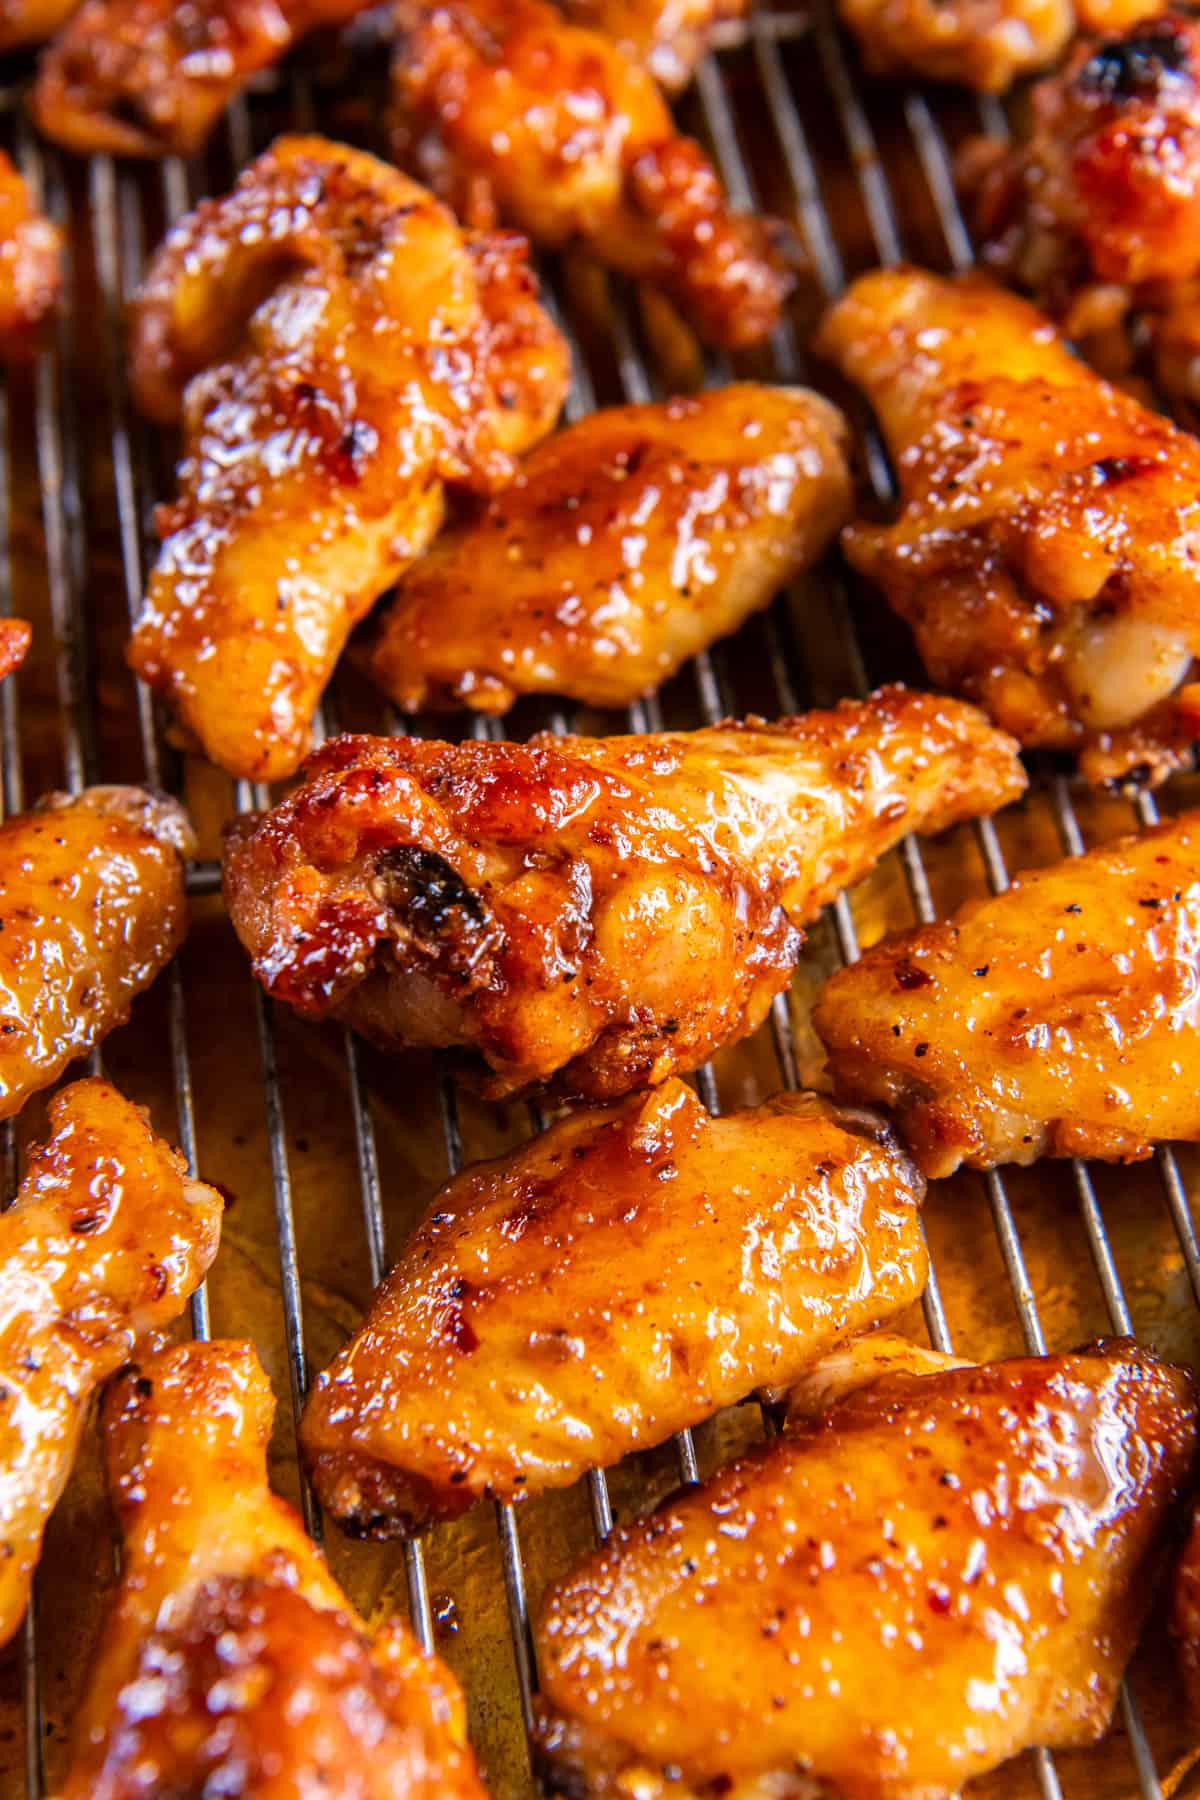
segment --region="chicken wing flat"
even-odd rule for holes
[[[203,204],[174,230],[155,261],[137,307],[131,351],[135,397],[152,417],[167,418],[182,405],[185,448],[177,499],[158,514],[163,544],[128,656],[137,675],[168,697],[188,735],[219,765],[238,777],[275,781],[295,771],[308,744],[312,716],[350,629],[433,537],[442,521],[445,482],[497,486],[516,472],[512,457],[551,428],[570,379],[566,344],[541,307],[522,240],[494,233],[468,240],[433,196],[375,158],[313,137],[282,138],[241,177],[230,196]]]
[[[18,1200],[0,1216],[0,1616],[0,1644],[12,1638],[25,1610],[46,1522],[68,1480],[93,1392],[126,1360],[137,1338],[177,1317],[216,1255],[223,1202],[217,1191],[189,1178],[184,1160],[153,1133],[143,1113],[106,1082],[90,1078],[59,1092],[50,1103],[51,1137],[31,1154]]]
[[[839,0],[840,17],[858,42],[866,69],[875,75],[913,77],[960,84],[985,93],[1002,93],[1020,76],[1052,63],[1075,29],[1072,0]]]
[[[309,1392],[300,1437],[318,1495],[339,1522],[357,1535],[391,1536],[458,1514],[484,1496],[514,1499],[561,1485],[699,1421],[757,1388],[785,1386],[841,1337],[893,1315],[920,1295],[928,1267],[918,1216],[924,1185],[877,1115],[840,1112],[812,1094],[788,1094],[727,1117],[711,1118],[689,1086],[675,1078],[612,1109],[576,1113],[506,1157],[466,1170],[440,1191],[355,1335]]]
[[[52,1083],[73,1061],[127,1019],[132,999],[151,982],[177,951],[186,933],[185,859],[194,845],[187,819],[176,803],[135,788],[96,787],[76,796],[50,795],[38,809],[0,823],[0,1120],[15,1115],[31,1093]]]
[[[398,0],[399,37],[394,66],[396,159],[428,182],[469,224],[487,227],[505,219],[551,249],[578,240],[613,268],[664,289],[702,337],[731,349],[762,340],[776,324],[791,284],[780,228],[770,221],[733,213],[717,175],[697,142],[680,136],[652,77],[607,37],[569,24],[547,0]]]
[[[61,233],[38,209],[27,183],[4,153],[0,151],[0,355],[9,358],[24,358],[36,344],[39,331],[58,303],[61,287]]]
[[[917,1373],[879,1373],[868,1351],[866,1387],[841,1393],[815,1422],[798,1415],[784,1434],[612,1538],[548,1593],[537,1621],[542,1751],[552,1785],[572,1795],[777,1797],[792,1800],[833,1792],[863,1800],[949,1800],[966,1781],[1035,1743],[1060,1748],[1089,1744],[1103,1733],[1148,1603],[1157,1549],[1196,1450],[1195,1398],[1190,1377],[1124,1340],[1071,1354]]]
[[[172,153],[190,155],[200,149],[223,111],[256,72],[274,65],[314,28],[341,24],[363,9],[363,0],[84,0],[42,57],[30,104],[40,129],[55,142],[82,153],[105,152],[123,156],[157,157]]]
[[[1005,803],[1025,787],[1014,746],[968,706],[890,688],[869,699],[773,724],[755,720],[689,732],[598,739],[539,737],[526,744],[342,736],[310,758],[302,784],[272,812],[236,822],[227,841],[224,890],[234,924],[266,989],[310,1017],[338,1016],[386,1048],[459,1048],[489,1094],[502,1095],[554,1079],[559,1090],[603,1100],[698,1065],[718,1047],[754,1029],[790,977],[805,923],[910,830],[935,830]]]
[[[741,17],[749,9],[749,0],[563,0],[563,9],[569,20],[613,38],[628,57],[645,65],[660,87],[673,94],[687,86],[697,65],[710,46],[713,30],[718,24]]]
[[[690,657],[767,604],[787,581],[817,560],[851,512],[845,421],[826,401],[804,391],[737,383],[690,399],[600,411],[544,442],[527,458],[519,478],[476,518],[449,532],[404,577],[363,658],[371,677],[404,709],[464,704],[484,712],[503,712],[520,693],[551,692],[601,706],[620,706],[657,687]]]
[[[28,622],[16,618],[4,617],[0,619],[0,679],[16,671],[22,664],[28,651],[32,634]]]
[[[1083,39],[1064,68],[1039,82],[1032,95],[1032,125],[1025,143],[995,152],[988,141],[970,152],[968,181],[976,187],[976,211],[988,261],[1006,279],[1034,295],[1103,373],[1122,376],[1134,366],[1138,335],[1150,334],[1157,377],[1167,390],[1195,400],[1200,392],[1200,24],[1182,14],[1168,12],[1132,23],[1116,36]]]
[[[266,1448],[275,1407],[269,1385],[250,1343],[214,1342],[181,1345],[122,1372],[106,1397],[103,1421],[109,1486],[124,1538],[123,1581],[102,1636],[75,1735],[75,1752],[62,1800],[143,1800],[152,1795],[250,1795],[269,1800],[321,1793],[365,1800],[485,1800],[465,1735],[463,1700],[449,1671],[394,1619],[373,1633],[354,1615],[296,1514],[267,1487]]]
[[[824,984],[814,1015],[839,1098],[888,1104],[926,1175],[947,1175],[964,1162],[976,1169],[1052,1156],[1078,1155],[1128,1161],[1149,1156],[1156,1139],[1200,1140],[1200,1100],[1194,1079],[1200,1036],[1195,994],[1200,981],[1200,812],[1020,877],[1002,894],[966,904],[952,919],[892,935]]]
[[[1161,780],[1185,755],[1200,721],[1200,690],[1192,679],[1193,656],[1200,647],[1200,575],[1193,550],[1200,521],[1200,443],[1082,365],[1033,306],[978,279],[948,280],[904,268],[863,276],[826,317],[818,345],[873,401],[898,470],[902,509],[894,524],[855,523],[842,537],[850,562],[883,589],[891,605],[910,625],[931,678],[982,703],[1000,726],[1027,744],[1078,750],[1082,772],[1090,781]]]

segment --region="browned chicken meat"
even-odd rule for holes
[[[1052,63],[1073,33],[1075,18],[1071,0],[839,0],[839,14],[858,42],[866,68],[876,75],[914,77],[960,84],[986,93],[1002,93],[1020,76]]]
[[[806,922],[910,830],[937,830],[1005,803],[1025,787],[1014,745],[964,705],[891,688],[865,700],[773,724],[754,719],[691,732],[600,739],[539,737],[526,744],[341,737],[311,758],[301,785],[272,812],[237,822],[226,845],[225,890],[231,916],[263,986],[310,1017],[337,1016],[387,1048],[458,1047],[493,1096],[554,1080],[560,1090],[605,1099],[688,1068],[756,1027],[790,976]]]
[[[3,616],[0,620],[0,680],[12,673],[21,666],[28,651],[31,640],[31,629],[26,621]]]
[[[696,66],[709,47],[715,26],[739,18],[749,9],[750,0],[563,0],[563,10],[572,21],[613,38],[627,56],[645,65],[660,86],[672,93],[680,91],[689,81]]]
[[[54,35],[75,10],[80,0],[0,0],[0,53],[7,53],[13,50],[42,42]]]
[[[551,429],[570,379],[567,347],[540,304],[522,240],[498,234],[464,237],[445,208],[399,172],[363,153],[309,137],[282,138],[241,176],[231,195],[204,204],[175,228],[156,258],[136,309],[131,350],[135,396],[150,415],[165,419],[182,408],[186,458],[179,471],[179,497],[157,519],[163,543],[129,653],[134,671],[169,699],[184,728],[212,760],[236,776],[273,781],[294,772],[308,745],[311,719],[349,630],[438,531],[447,481],[491,488],[515,473],[512,457]]]
[[[52,1083],[72,1062],[127,1018],[132,1000],[171,959],[184,939],[187,920],[183,865],[194,844],[187,819],[175,802],[133,788],[97,787],[76,796],[50,795],[38,809],[0,823],[0,1120],[15,1115],[31,1093]]]
[[[1089,781],[1160,780],[1184,757],[1200,723],[1200,688],[1193,679],[1193,659],[1200,646],[1200,569],[1194,549],[1200,524],[1200,443],[1082,365],[1033,306],[978,279],[946,280],[903,267],[862,277],[824,319],[818,346],[872,399],[897,468],[902,506],[895,523],[851,525],[842,540],[851,564],[882,587],[891,605],[910,625],[931,678],[978,701],[1023,743],[1076,751]]]
[[[56,1095],[50,1105],[51,1137],[31,1153],[19,1196],[0,1219],[0,1640],[7,1643],[22,1621],[44,1528],[70,1474],[93,1392],[126,1360],[137,1338],[179,1316],[216,1254],[223,1201],[216,1191],[189,1178],[184,1160],[154,1135],[143,1113],[103,1080],[81,1081]]]
[[[1081,40],[1064,69],[1044,79],[1034,90],[1028,140],[1012,149],[988,140],[970,147],[963,161],[968,185],[976,188],[976,210],[986,257],[1001,274],[1034,295],[1104,374],[1123,376],[1136,367],[1140,342],[1149,338],[1154,372],[1164,387],[1189,399],[1200,399],[1200,24],[1182,14],[1168,12],[1132,23],[1119,36]]]
[[[1036,1743],[1057,1749],[1093,1743],[1106,1729],[1122,1673],[1149,1603],[1157,1550],[1196,1451],[1193,1381],[1125,1340],[1071,1354],[966,1367],[924,1352],[911,1372],[866,1343],[861,1370],[854,1350],[814,1378],[822,1409],[814,1420],[810,1392],[784,1434],[615,1536],[548,1592],[537,1625],[541,1751],[553,1786],[574,1796],[633,1795],[649,1800],[721,1794],[732,1800],[836,1793],[862,1800],[948,1800],[966,1781]]]
[[[224,109],[255,73],[276,63],[303,37],[320,26],[337,26],[361,11],[365,0],[83,0],[42,58],[31,101],[35,119],[46,136],[73,150],[131,156],[191,155],[201,147]]]
[[[123,1535],[123,1581],[100,1641],[75,1736],[75,1752],[62,1800],[149,1800],[149,1796],[254,1795],[256,1800],[288,1800],[319,1793],[363,1800],[486,1800],[465,1736],[465,1709],[454,1679],[435,1656],[423,1652],[398,1618],[373,1631],[353,1613],[295,1512],[268,1487],[266,1453],[274,1409],[269,1383],[249,1342],[183,1344],[123,1371],[106,1396],[103,1423],[109,1487]]]
[[[733,213],[718,177],[698,143],[680,136],[652,77],[606,36],[569,24],[547,0],[397,0],[400,35],[394,63],[397,159],[424,179],[471,225],[490,226],[503,219],[553,249],[578,240],[615,269],[664,289],[703,337],[732,349],[758,342],[775,326],[790,285],[781,230],[770,221]]]
[[[39,330],[58,303],[61,287],[61,233],[39,210],[27,184],[7,156],[0,151],[0,357],[21,358],[36,346]]]
[[[753,1109],[713,1119],[684,1082],[675,1078],[610,1110],[576,1112],[521,1149],[463,1172],[439,1192],[359,1330],[309,1392],[300,1438],[320,1499],[356,1535],[389,1536],[458,1514],[484,1495],[513,1500],[557,1486],[698,1422],[757,1388],[785,1386],[843,1335],[867,1328],[918,1298],[928,1269],[918,1212],[924,1185],[877,1115],[840,1111],[812,1094],[784,1094]]]
[[[1200,1507],[1193,1514],[1190,1530],[1176,1571],[1171,1610],[1171,1623],[1190,1711],[1196,1719],[1200,1719]]]
[[[604,410],[552,437],[529,455],[517,480],[470,521],[449,532],[404,577],[364,655],[366,669],[404,709],[460,704],[500,713],[521,693],[548,691],[605,707],[625,704],[659,685],[693,655],[764,606],[792,576],[818,559],[851,511],[845,421],[827,402],[804,390],[733,384],[689,399]]]
[[[1200,1039],[1200,812],[1021,877],[1000,896],[968,902],[952,919],[892,935],[824,984],[814,1015],[839,1098],[888,1104],[926,1174],[942,1177],[964,1163],[977,1168],[1070,1155],[1130,1160],[1147,1157],[1156,1139],[1200,1140],[1200,1098],[1193,1075]]]

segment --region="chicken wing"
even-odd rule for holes
[[[443,206],[397,171],[369,156],[313,137],[282,138],[241,176],[230,196],[204,204],[176,227],[156,259],[138,304],[131,351],[135,397],[152,417],[167,418],[183,404],[186,459],[179,471],[179,496],[157,519],[163,543],[128,656],[135,673],[169,698],[187,732],[214,762],[238,777],[273,781],[294,772],[308,746],[311,718],[350,629],[432,538],[441,523],[446,482],[498,486],[515,472],[512,456],[551,429],[570,379],[566,343],[541,307],[522,241],[497,234],[466,239]]]
[[[143,1114],[106,1082],[90,1078],[59,1092],[50,1103],[51,1138],[31,1153],[18,1199],[0,1218],[0,1641],[10,1640],[25,1610],[45,1526],[71,1472],[92,1393],[126,1360],[137,1338],[177,1317],[216,1255],[223,1201],[217,1191],[189,1178],[184,1160],[155,1135]]]
[[[0,151],[0,356],[22,358],[35,346],[40,329],[57,305],[61,288],[61,232],[38,210],[27,184],[7,156]]]
[[[8,617],[0,617],[0,679],[16,671],[24,661],[31,641],[31,628],[24,620]]]
[[[819,335],[820,350],[865,389],[877,411],[898,471],[902,509],[894,524],[855,523],[842,537],[847,556],[911,626],[926,667],[937,684],[966,693],[1024,743],[1076,750],[1089,781],[1160,780],[1181,760],[1200,729],[1200,689],[1192,680],[1193,657],[1200,645],[1200,573],[1194,552],[1200,521],[1200,443],[1080,364],[1043,316],[1024,301],[976,279],[949,281],[904,268],[865,275],[827,315]]]
[[[676,1078],[611,1110],[577,1112],[509,1156],[466,1170],[440,1191],[357,1332],[310,1391],[300,1433],[318,1495],[337,1521],[357,1535],[393,1536],[460,1513],[484,1495],[514,1499],[557,1486],[694,1424],[757,1388],[784,1386],[846,1333],[863,1330],[918,1298],[928,1269],[918,1212],[924,1186],[879,1117],[841,1112],[811,1094],[787,1094],[729,1117],[711,1118],[690,1088]]]
[[[1150,1597],[1158,1546],[1196,1450],[1195,1396],[1189,1375],[1123,1340],[1072,1354],[880,1376],[867,1351],[868,1386],[837,1396],[815,1423],[798,1416],[783,1435],[615,1536],[548,1592],[536,1628],[541,1686],[539,1741],[552,1785],[572,1795],[637,1795],[643,1800],[721,1793],[731,1800],[836,1792],[862,1800],[948,1800],[966,1781],[1035,1743],[1056,1748],[1090,1744],[1103,1733]],[[843,1361],[836,1387],[853,1388]]]
[[[80,0],[0,0],[0,54],[45,41],[54,35],[75,10]]]
[[[828,403],[807,391],[734,384],[690,399],[604,410],[552,437],[529,456],[517,481],[472,520],[449,532],[403,579],[364,655],[364,666],[384,691],[406,710],[460,703],[485,712],[503,712],[520,693],[551,692],[601,706],[620,706],[655,688],[694,654],[765,606],[791,577],[817,560],[850,513],[851,498],[844,420]]]
[[[627,56],[644,65],[667,93],[678,93],[689,83],[696,66],[709,47],[715,25],[738,18],[748,11],[750,0],[563,0],[563,10],[572,22],[612,37]]]
[[[839,1098],[888,1104],[926,1175],[946,1176],[964,1162],[976,1168],[1070,1154],[1128,1161],[1149,1156],[1156,1139],[1200,1140],[1200,829],[1200,812],[1024,876],[999,896],[970,902],[950,920],[894,934],[826,983],[814,1013]]]
[[[0,823],[0,1120],[15,1115],[31,1093],[54,1082],[70,1063],[127,1019],[132,999],[153,980],[182,944],[187,922],[183,866],[194,845],[187,819],[176,803],[134,788],[96,787],[76,796],[50,795],[38,809]]]
[[[1200,396],[1200,24],[1180,14],[1165,13],[1133,23],[1119,36],[1081,41],[1064,69],[1039,82],[1032,95],[1032,125],[1026,142],[1014,147],[973,146],[964,160],[988,260],[1003,277],[1034,295],[1103,374],[1121,376],[1133,369],[1139,337],[1150,334],[1160,384],[1187,398]]]
[[[364,0],[84,0],[43,55],[31,98],[32,113],[44,135],[72,150],[144,157],[196,153],[224,110],[257,71],[273,66],[302,38],[321,25],[337,26],[363,9]]]
[[[869,699],[773,724],[755,719],[692,732],[601,739],[537,737],[527,745],[342,736],[310,758],[302,784],[272,812],[236,822],[227,841],[224,888],[231,916],[263,986],[310,1017],[336,1015],[385,1047],[459,1047],[492,1096],[555,1080],[559,1090],[603,1100],[696,1066],[718,1047],[754,1029],[790,977],[805,923],[909,830],[935,830],[1005,803],[1025,787],[1014,745],[967,706],[890,688]]]
[[[839,0],[840,17],[857,41],[867,70],[875,75],[913,77],[960,84],[985,93],[1002,93],[1020,76],[1052,63],[1073,32],[1075,14],[1070,0]]]
[[[250,1343],[212,1342],[181,1345],[123,1371],[106,1396],[103,1424],[110,1490],[124,1539],[123,1582],[102,1636],[75,1735],[75,1751],[62,1800],[143,1800],[150,1795],[249,1795],[268,1800],[327,1792],[364,1800],[486,1800],[465,1737],[464,1705],[453,1678],[436,1657],[422,1651],[398,1618],[374,1632],[354,1615],[296,1514],[267,1487],[266,1448],[275,1407],[269,1385]]]
[[[777,322],[790,285],[781,229],[771,221],[733,213],[716,173],[698,144],[680,136],[651,77],[605,36],[568,24],[547,0],[398,0],[400,31],[394,66],[396,159],[427,181],[471,225],[491,226],[503,218],[551,249],[579,239],[606,264],[664,289],[704,338],[731,349],[762,340]]]

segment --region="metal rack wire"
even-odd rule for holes
[[[759,6],[699,70],[688,119],[709,141],[735,202],[786,211],[798,222],[819,299],[832,299],[857,261],[896,262],[910,247],[950,268],[970,265],[972,244],[955,196],[951,153],[937,109],[922,93],[905,94],[892,112],[936,223],[938,242],[910,245],[904,204],[893,188],[852,58],[829,20]],[[103,412],[124,595],[130,616],[138,609],[153,548],[149,510],[167,478],[157,446],[130,409],[121,354],[123,312],[152,242],[150,218],[160,230],[220,176],[170,160],[148,176],[95,157],[83,171],[41,148],[18,118],[14,138],[20,164],[55,216],[70,224],[73,253],[91,258],[104,349]],[[86,597],[90,524],[82,496],[75,315],[67,308],[55,346],[38,362],[32,395],[34,453],[41,491],[48,609],[53,623],[63,785],[74,788],[111,773],[101,765]],[[304,1287],[277,1031],[272,1005],[255,989],[254,1004],[278,1253],[278,1273],[293,1417],[298,1416],[308,1377]],[[389,1256],[384,1188],[364,1056],[348,1032],[338,1047],[355,1148],[365,1252],[372,1282],[382,1278]],[[326,123],[327,98],[302,66],[231,109],[214,158],[225,177],[248,159],[281,116],[302,127]],[[985,1178],[986,1198],[1024,1344],[1035,1353],[1047,1347],[1042,1315],[1008,1184],[996,1173]],[[536,1682],[519,1514],[498,1504],[495,1525],[518,1696],[526,1717]],[[781,603],[757,626],[775,712],[797,712],[829,677],[806,668],[787,607]],[[205,1158],[198,1136],[184,979],[177,964],[168,975],[165,1054],[173,1080],[178,1138],[193,1168]],[[1092,1173],[1077,1162],[1071,1174],[1081,1223],[1109,1323],[1118,1333],[1131,1329],[1131,1314]],[[615,297],[609,348],[619,397],[639,401],[658,394],[659,382],[627,299]],[[869,660],[854,631],[859,600],[836,569],[827,583],[827,632],[836,649],[836,686],[866,691]],[[20,1646],[25,1792],[35,1798],[46,1790],[35,1608]],[[1173,1152],[1157,1157],[1164,1204],[1196,1302],[1200,1305],[1200,1250],[1184,1175]],[[698,724],[735,710],[740,688],[724,646],[693,664],[686,709]],[[0,561],[0,612],[11,606],[14,423],[7,393],[0,392]],[[18,682],[0,684],[3,809],[24,804]],[[1122,1700],[1129,1775],[1143,1800],[1157,1800],[1163,1790],[1137,1706],[1127,1691]],[[418,1541],[403,1550],[405,1586],[414,1627],[425,1644],[435,1641],[435,1605],[425,1549]],[[179,759],[161,740],[148,696],[137,693],[141,775],[155,787],[179,781]],[[801,1064],[789,1004],[779,999],[768,1027],[777,1084],[797,1086]],[[910,839],[899,852],[912,913],[919,921],[935,917],[934,888],[921,847]],[[1063,853],[1082,852],[1086,840],[1068,780],[1054,776],[1047,791]],[[797,323],[775,333],[764,374],[789,383],[806,376]],[[1000,835],[991,821],[975,827],[975,849],[988,886],[999,892],[1010,878]],[[448,1082],[440,1094],[446,1170],[464,1161],[457,1096]],[[615,1508],[607,1477],[599,1472],[587,1482],[591,1524],[597,1537],[611,1529]],[[854,909],[844,895],[831,909],[831,931],[843,961],[859,954]],[[951,1345],[947,1311],[935,1270],[923,1303],[928,1333],[938,1348]],[[589,411],[596,399],[591,369],[577,338],[571,415]],[[878,498],[892,491],[883,446],[868,432],[865,463]],[[1063,1793],[1054,1761],[1038,1752],[1032,1786],[1047,1800]],[[692,1435],[684,1432],[674,1448],[678,1478],[695,1480],[699,1464]],[[2,1194],[15,1192],[18,1155],[9,1129],[2,1144]],[[664,716],[655,700],[630,710],[628,727],[653,730]],[[192,1331],[208,1334],[209,1306],[202,1292],[192,1306]],[[322,1532],[316,1500],[303,1482],[300,1493],[310,1531]],[[697,1078],[707,1104],[719,1105],[718,1076],[709,1068]],[[194,869],[190,886],[198,896],[213,891],[212,864]],[[267,798],[241,784],[231,799],[240,810]],[[507,1770],[505,1793],[528,1791],[528,1772]],[[341,698],[334,689],[318,730],[334,728]],[[1003,130],[1003,112],[991,105],[972,122]],[[560,282],[550,287],[568,330],[573,316]],[[796,76],[801,52],[818,80],[812,91]],[[564,730],[575,722],[550,712],[538,721]],[[714,358],[708,379],[727,379],[729,368]],[[390,729],[419,729],[420,722],[390,718]],[[1153,800],[1139,807],[1141,823],[1154,822]]]

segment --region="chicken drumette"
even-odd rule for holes
[[[839,1098],[888,1104],[927,1175],[947,1175],[963,1161],[978,1169],[1055,1154],[1130,1160],[1148,1156],[1156,1139],[1200,1139],[1200,1102],[1192,1057],[1200,1051],[1200,812],[1020,877],[1002,895],[970,902],[949,920],[894,934],[826,983],[814,1014]]]
[[[1121,377],[1135,368],[1145,339],[1154,373],[1167,392],[1200,401],[1200,24],[1183,14],[1165,13],[1133,24],[1119,36],[1081,41],[1064,69],[1044,79],[1034,91],[1029,139],[1015,148],[977,142],[963,159],[967,183],[977,189],[976,207],[985,256],[998,272],[1036,297],[1103,373]]]
[[[311,718],[349,631],[383,590],[428,545],[441,523],[446,482],[499,486],[515,472],[512,458],[551,428],[567,388],[567,345],[540,305],[522,241],[499,233],[464,236],[444,207],[400,173],[371,157],[313,137],[280,138],[223,199],[205,203],[174,230],[156,259],[135,311],[132,351],[134,395],[154,418],[182,411],[187,459],[180,468],[180,496],[158,516],[163,545],[129,651],[133,669],[170,700],[187,731],[214,761],[235,775],[270,781],[294,772],[308,744]]]
[[[1124,1341],[1071,1354],[969,1367],[922,1352],[911,1369],[868,1339],[816,1371],[783,1435],[614,1537],[548,1592],[535,1630],[541,1686],[539,1737],[550,1784],[573,1796],[635,1794],[642,1800],[809,1795],[830,1789],[863,1800],[937,1800],[1026,1747],[1089,1745],[1103,1733],[1149,1600],[1159,1544],[1196,1452],[1195,1401],[1191,1377]]]
[[[644,65],[664,90],[674,94],[686,85],[709,46],[714,28],[720,23],[741,17],[749,8],[750,0],[562,0],[563,10],[572,21],[611,36],[626,54]]]
[[[363,659],[371,676],[399,705],[409,710],[462,703],[484,711],[503,711],[519,693],[549,691],[603,706],[619,706],[656,687],[693,655],[767,603],[791,577],[818,558],[851,511],[844,422],[828,403],[803,390],[735,384],[690,399],[604,410],[553,436],[527,458],[517,480],[476,518],[449,532],[402,580]]]
[[[0,1641],[10,1640],[24,1613],[45,1525],[70,1475],[92,1394],[129,1356],[136,1339],[178,1316],[216,1254],[223,1200],[215,1190],[189,1178],[183,1159],[153,1134],[142,1112],[101,1079],[80,1081],[56,1095],[50,1106],[51,1138],[31,1153],[19,1196],[0,1218]]]
[[[263,985],[310,1017],[339,1016],[385,1047],[460,1047],[493,1096],[547,1082],[600,1100],[696,1066],[718,1047],[755,1028],[790,977],[806,921],[910,830],[934,830],[1001,805],[1025,787],[1014,745],[965,705],[889,688],[869,699],[773,724],[757,720],[682,733],[596,739],[540,737],[527,744],[339,737],[310,759],[302,785],[270,813],[236,823],[226,848],[225,891],[232,918]]]
[[[666,291],[703,337],[732,349],[759,341],[775,326],[790,284],[779,229],[769,221],[733,213],[717,175],[697,142],[680,136],[653,79],[609,38],[567,22],[547,0],[397,0],[400,31],[394,66],[396,154],[473,225],[513,224],[552,249],[578,240],[611,266]]]
[[[361,1535],[390,1536],[457,1514],[486,1494],[512,1500],[561,1485],[699,1421],[757,1388],[785,1386],[841,1337],[894,1315],[922,1291],[927,1265],[918,1212],[924,1185],[876,1115],[836,1110],[814,1095],[788,1094],[729,1117],[711,1118],[688,1086],[676,1078],[611,1110],[577,1112],[517,1152],[463,1172],[439,1192],[357,1333],[310,1391],[300,1435],[319,1497],[343,1526]]]
[[[132,998],[148,985],[178,950],[187,927],[184,862],[194,843],[187,819],[175,802],[133,788],[97,787],[76,796],[51,795],[38,809],[0,823],[0,1120],[16,1114],[30,1093],[53,1082],[70,1063],[127,1018]]]
[[[1200,689],[1191,678],[1200,644],[1200,569],[1194,547],[1200,524],[1200,443],[1081,364],[1045,318],[1026,302],[978,279],[946,280],[901,267],[863,276],[823,321],[818,347],[871,397],[897,468],[902,508],[894,524],[853,524],[842,537],[850,562],[881,586],[892,606],[910,625],[931,678],[982,703],[999,725],[1027,744],[1076,750],[1089,780],[1160,780],[1184,757],[1200,722]]]
[[[329,1793],[365,1800],[486,1800],[465,1736],[465,1708],[452,1676],[395,1618],[373,1632],[352,1612],[295,1512],[268,1489],[266,1452],[274,1408],[269,1384],[250,1343],[213,1342],[182,1345],[124,1370],[106,1397],[103,1420],[109,1485],[124,1541],[122,1585],[101,1639],[79,1721],[63,1800],[140,1800],[149,1795],[248,1795],[271,1800]]]

